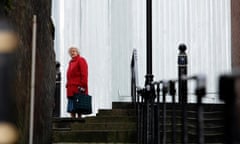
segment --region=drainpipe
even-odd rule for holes
[[[30,100],[31,98],[30,103],[30,119],[29,136],[29,144],[33,144],[34,125],[34,107],[35,103],[34,105],[35,99],[35,73],[36,57],[36,40],[37,22],[37,18],[35,14],[33,17],[33,25],[32,42],[32,58],[31,75],[31,95]]]

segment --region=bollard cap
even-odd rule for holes
[[[180,44],[179,47],[180,52],[185,52],[187,48],[185,44]]]

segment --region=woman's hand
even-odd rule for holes
[[[83,88],[79,86],[78,88],[80,93],[85,93],[85,88]]]

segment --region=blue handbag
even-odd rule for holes
[[[92,96],[81,93],[77,93],[79,94],[75,94],[74,97],[74,101],[73,106],[76,112],[79,112],[83,114],[91,114],[92,112]]]

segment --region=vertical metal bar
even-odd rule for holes
[[[146,131],[146,142],[147,144],[151,143],[151,128],[150,130],[151,126],[151,122],[150,118],[151,120],[150,115],[151,117],[150,110],[150,99],[147,99],[146,102],[146,126],[147,124]]]
[[[204,123],[203,123],[204,121],[203,116],[204,118],[203,114],[202,97],[204,97],[206,94],[206,80],[205,76],[198,76],[196,80],[197,82],[196,87],[197,103],[197,130],[198,140],[198,144],[204,144]]]
[[[187,144],[188,142],[188,136],[187,121],[187,104],[186,103],[182,103],[182,140],[183,144]]]
[[[162,139],[163,143],[164,144],[166,144],[166,139],[167,135],[166,130],[166,101],[167,87],[167,83],[165,82],[163,82],[163,139],[162,137],[163,141]]]
[[[152,73],[152,0],[146,0],[146,6],[147,6],[146,8],[147,12],[146,16],[147,16],[146,20],[147,20],[146,24],[147,28],[146,30],[147,30],[146,32],[147,36],[146,34],[147,40],[147,48],[146,46],[147,50],[147,74],[151,75]]]
[[[147,131],[146,126],[146,104],[144,101],[143,106],[143,112],[142,110],[143,114],[142,112],[142,118],[143,122],[142,125],[143,129],[142,134],[142,138],[143,144],[146,144],[146,129]]]
[[[175,103],[176,105],[175,100],[176,102],[175,98],[176,92],[175,86],[175,82],[171,81],[169,83],[170,94],[172,97],[172,144],[176,144],[176,107]]]
[[[182,80],[181,78],[182,76],[186,76],[187,74],[187,57],[186,52],[185,52],[187,48],[186,45],[182,44],[179,47],[180,52],[178,56],[178,72],[179,88],[178,87],[179,95],[179,103],[185,103],[183,102],[187,103],[187,93],[185,93],[187,88],[187,80]]]
[[[141,133],[141,122],[140,124],[141,120],[140,105],[139,96],[139,92],[137,92],[137,96],[136,100],[137,102],[136,103],[137,117],[137,144],[141,144],[140,143],[141,134],[140,136]]]
[[[145,83],[146,89],[147,91],[145,95],[146,107],[146,120],[147,128],[146,133],[147,144],[150,143],[151,143],[151,129],[152,125],[151,120],[151,109],[150,105],[152,100],[154,100],[155,93],[154,92],[154,87],[152,84],[153,79],[152,70],[152,0],[146,0],[146,36],[147,40],[146,45],[146,51],[147,63],[146,61],[147,67],[147,71]]]
[[[161,138],[160,131],[161,127],[160,126],[160,83],[158,83],[157,86],[157,103],[156,108],[157,106],[156,111],[156,126],[155,130],[156,138],[157,139],[156,142],[158,144],[160,144],[160,136]]]
[[[144,115],[143,114],[145,109],[144,108],[144,100],[142,96],[141,99],[141,103],[140,107],[141,105],[140,109],[141,107],[140,114],[141,117],[140,122],[141,126],[140,127],[141,129],[140,134],[141,138],[140,136],[141,143],[144,143],[144,129],[145,131],[144,127],[144,123],[145,123],[144,119]]]
[[[31,79],[31,93],[30,110],[30,118],[29,135],[29,144],[33,144],[34,124],[34,109],[35,93],[34,95],[35,91],[35,68],[36,64],[35,66],[36,60],[36,38],[37,34],[36,36],[37,28],[37,17],[35,14],[33,17],[33,26],[32,43],[32,49],[33,47],[32,54],[32,62]]]
[[[202,98],[202,97],[198,95],[197,98],[197,105],[198,109],[197,114],[197,124],[198,122],[197,127],[198,143],[199,144],[204,144],[204,124],[203,119],[204,121],[203,116],[204,118],[203,113]]]
[[[153,144],[155,143],[155,134],[154,130],[155,124],[155,114],[154,110],[155,104],[155,99],[153,99],[155,98],[151,99],[151,109],[150,107],[151,115],[150,120],[151,124],[150,122],[150,127],[151,135],[150,133],[151,137],[151,141],[149,141]]]
[[[154,97],[151,98],[151,143],[155,144],[153,143],[155,143],[155,130],[154,132],[155,128],[154,130],[155,126],[155,116],[156,118],[155,111],[155,98],[156,98],[154,94]],[[155,87],[153,84],[153,91],[155,94]]]

